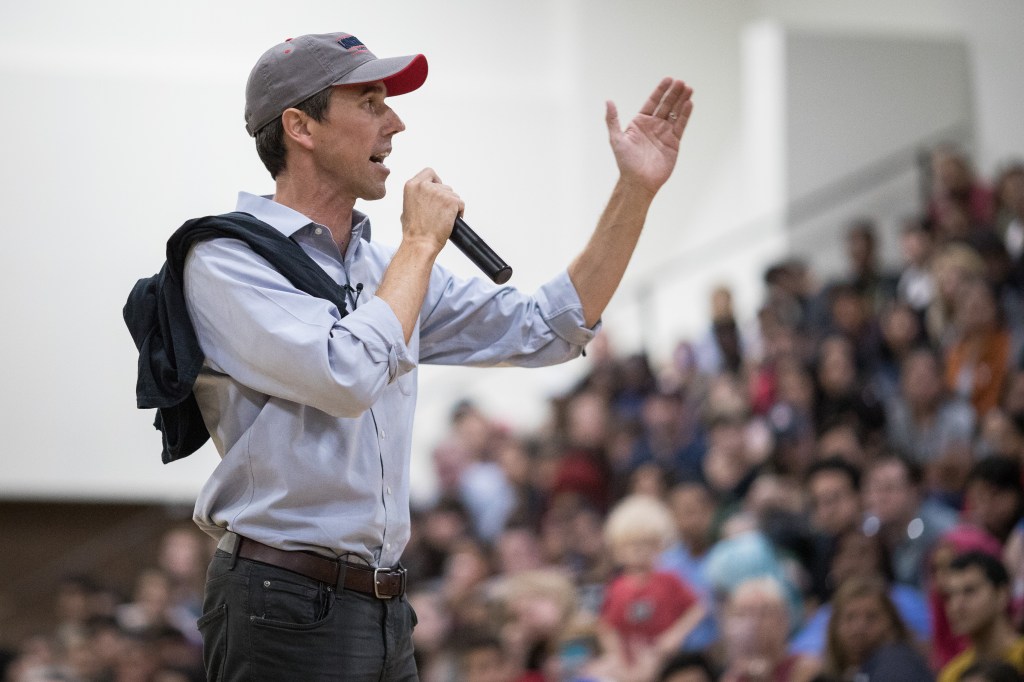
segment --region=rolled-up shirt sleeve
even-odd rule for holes
[[[209,369],[230,375],[234,380],[262,393],[310,406],[337,417],[356,417],[374,404],[388,384],[415,366],[405,343],[400,322],[386,303],[374,297],[344,317],[334,303],[299,291],[263,259],[238,240],[218,239],[197,244],[186,261],[184,284],[188,309]]]
[[[421,319],[419,357],[421,362],[433,364],[543,366],[555,364],[577,357],[600,328],[600,322],[592,328],[586,327],[579,297],[566,272],[561,272],[531,296],[512,287],[498,287],[484,280],[459,278],[440,266],[435,266]]]
[[[363,339],[369,346],[387,350],[388,384],[416,367],[416,363],[411,359],[408,347],[404,341],[404,333],[400,322],[389,305],[377,297],[372,297],[369,301],[341,321],[339,326],[345,328],[356,338]]]

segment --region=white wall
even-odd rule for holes
[[[468,200],[467,218],[517,270],[512,282],[531,290],[563,265],[583,243],[615,176],[602,122],[604,99],[615,99],[624,115],[635,110],[660,76],[677,74],[695,85],[697,106],[678,170],[656,204],[623,291],[606,315],[607,327],[624,350],[640,343],[633,293],[643,276],[667,264],[693,272],[661,294],[654,343],[661,351],[700,326],[710,283],[724,278],[736,285],[741,310],[756,304],[762,254],[739,243],[723,255],[703,253],[699,245],[753,216],[745,208],[740,35],[749,23],[770,17],[800,28],[871,32],[899,31],[964,38],[972,58],[981,170],[1010,153],[1024,154],[1019,118],[1024,83],[1002,76],[1022,61],[1018,37],[1024,6],[1014,0],[970,2],[817,2],[534,0],[512,3],[457,1],[431,4],[402,0],[379,6],[314,0],[286,5],[263,0],[166,3],[44,1],[0,6],[0,125],[6,133],[0,176],[5,243],[0,253],[4,331],[0,347],[7,361],[0,415],[5,447],[0,458],[0,495],[189,499],[217,457],[208,449],[170,467],[159,464],[159,442],[149,414],[134,410],[134,348],[119,315],[133,281],[158,269],[166,236],[189,217],[230,209],[236,190],[271,191],[242,126],[243,89],[248,69],[263,49],[287,36],[316,31],[351,30],[379,55],[426,52],[432,68],[426,88],[394,102],[409,129],[396,139],[390,197],[372,206],[377,239],[396,241],[401,180],[431,164]],[[544,397],[572,380],[585,364],[539,371],[425,368],[417,434],[417,473],[427,475],[424,454],[440,432],[450,401],[469,394],[517,425],[535,425],[545,414]],[[443,254],[443,263],[468,274],[473,269],[456,252]]]

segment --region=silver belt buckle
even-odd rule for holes
[[[390,572],[390,569],[383,568],[379,567],[375,567],[373,575],[374,585],[374,594],[376,598],[381,599],[390,599],[390,596],[382,595],[379,590],[380,584],[381,584],[378,579],[378,573],[383,572]]]

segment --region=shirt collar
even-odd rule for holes
[[[274,201],[271,195],[261,196],[239,191],[236,210],[251,215],[255,218],[275,228],[287,237],[313,222],[310,218],[291,208]],[[366,215],[359,211],[353,209],[352,216],[352,234],[355,239],[363,239],[369,242],[371,235],[370,221]]]

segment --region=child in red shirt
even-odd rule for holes
[[[670,511],[659,499],[644,495],[632,495],[619,503],[611,512],[605,526],[605,541],[621,573],[608,586],[598,623],[598,634],[604,651],[627,668],[641,661],[658,665],[679,650],[684,640],[705,615],[705,610],[692,590],[674,574],[656,570],[656,560],[674,538],[675,526]]]

